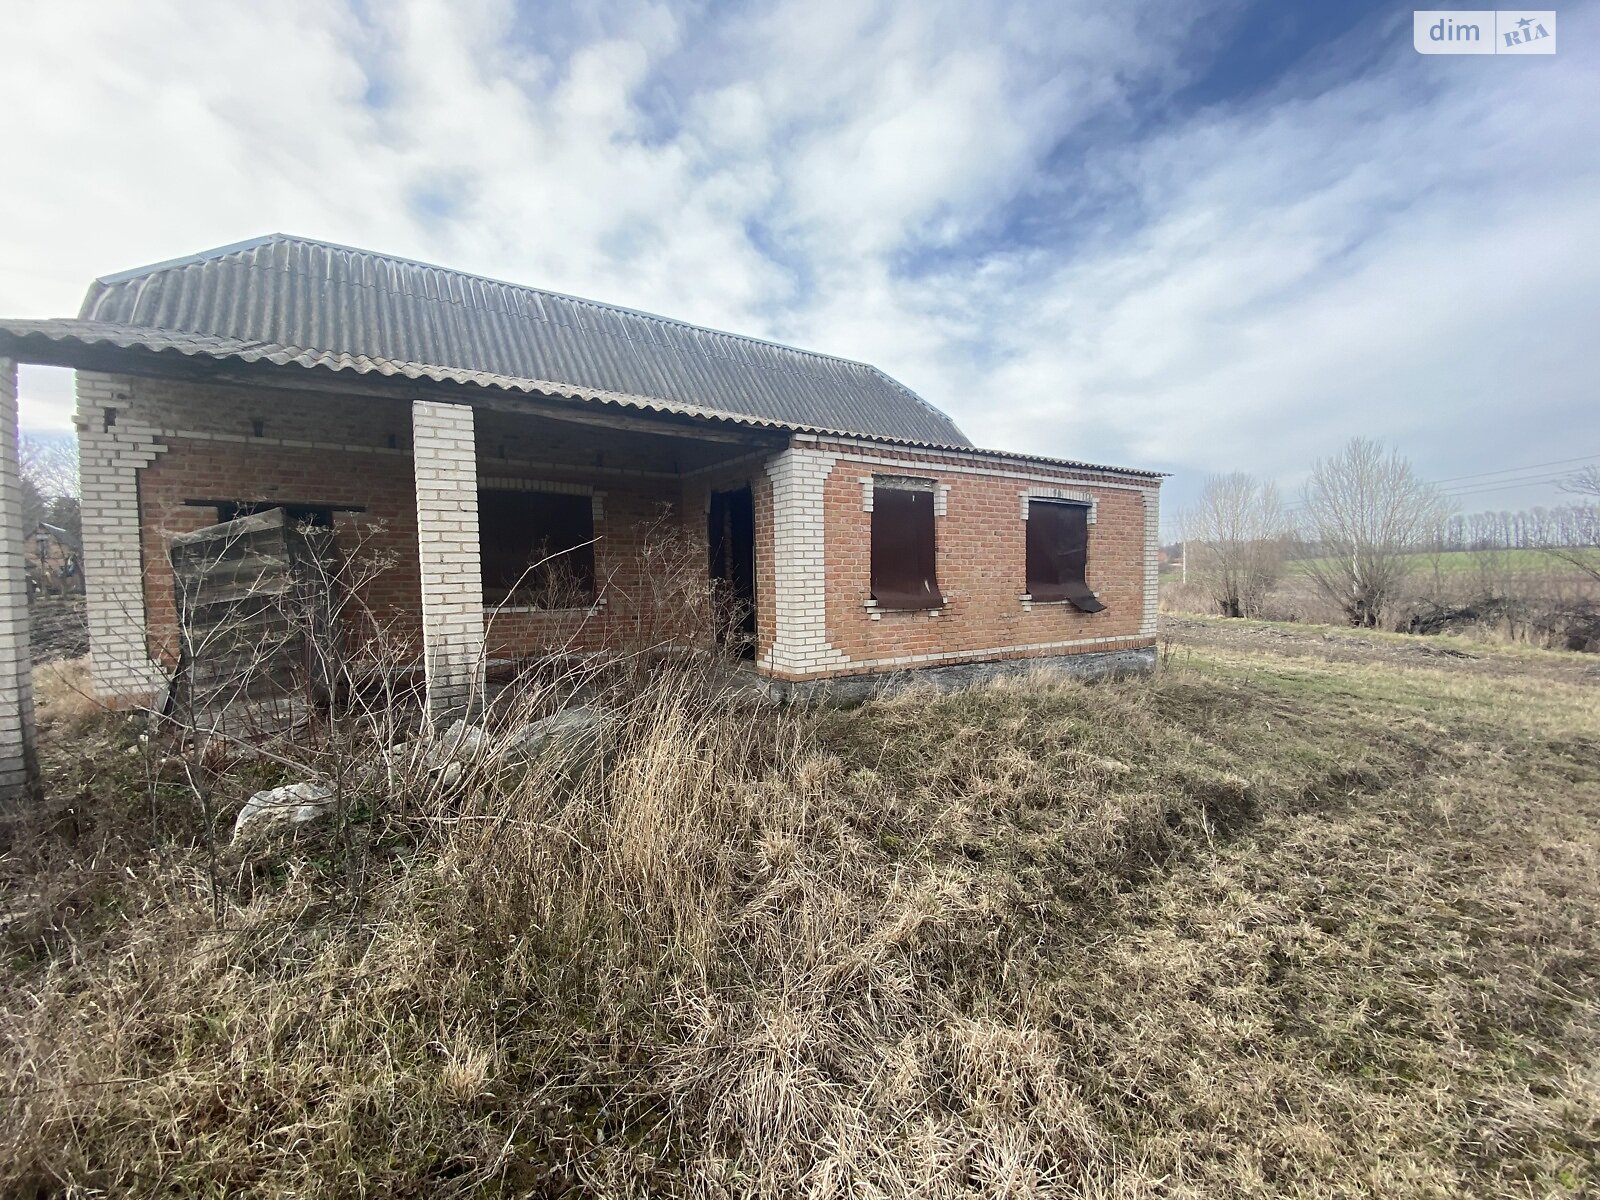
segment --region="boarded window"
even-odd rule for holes
[[[268,512],[278,508],[283,509],[290,528],[309,527],[324,529],[332,529],[334,525],[334,506],[303,504],[287,504],[268,501],[264,502],[217,502],[206,507],[215,507],[219,523],[226,523],[241,517]]]
[[[579,607],[593,603],[595,587],[593,504],[590,495],[490,490],[479,492],[479,532],[483,591],[486,604],[509,603],[551,608]]]
[[[1027,591],[1036,602],[1066,601],[1084,612],[1100,612],[1106,607],[1088,586],[1086,579],[1089,509],[1087,505],[1030,500],[1026,537],[1026,563]]]
[[[930,609],[942,607],[944,602],[936,581],[936,556],[934,498],[933,490],[909,490],[877,484],[873,494],[871,562],[872,595],[880,607],[892,609]]]

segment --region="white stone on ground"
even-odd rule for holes
[[[297,825],[316,819],[332,810],[333,792],[323,785],[310,782],[303,782],[256,792],[247,801],[236,818],[234,833],[235,839],[250,825],[266,822],[285,821]]]

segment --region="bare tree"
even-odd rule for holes
[[[19,472],[22,478],[24,496],[22,533],[29,534],[43,521],[66,528],[75,541],[80,535],[78,458],[75,438],[70,437],[42,437],[25,433],[19,440]]]
[[[1561,485],[1562,490],[1575,495],[1600,498],[1600,466],[1590,466],[1566,478]]]
[[[1307,571],[1319,589],[1339,606],[1352,626],[1378,628],[1401,585],[1414,568],[1414,553],[1429,544],[1448,515],[1448,506],[1436,488],[1419,478],[1409,461],[1375,440],[1356,437],[1335,456],[1317,462],[1304,492],[1304,513],[1310,539],[1317,546]]]
[[[1185,557],[1193,556],[1192,562],[1200,582],[1222,615],[1233,617],[1259,616],[1268,592],[1280,577],[1284,558],[1285,513],[1276,485],[1242,472],[1209,476],[1194,507],[1184,515]]]
[[[32,481],[46,500],[64,496],[76,497],[79,493],[78,459],[75,439],[70,436],[46,437],[24,433],[19,440],[19,466],[21,474]]]
[[[1571,527],[1559,545],[1546,546],[1548,552],[1596,582],[1600,582],[1600,467],[1591,466],[1562,481],[1561,490],[1577,496],[1594,498],[1593,502],[1574,506],[1570,516]]]
[[[29,536],[46,517],[49,507],[45,498],[40,492],[36,483],[24,472],[20,477],[21,491],[20,526],[7,536]]]

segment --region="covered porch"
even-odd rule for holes
[[[769,458],[787,445],[787,431],[574,389],[385,372],[374,364],[248,358],[237,346],[182,349],[117,344],[100,333],[33,332],[12,322],[0,331],[4,498],[17,495],[15,387],[19,361],[77,370],[85,560],[93,684],[107,701],[148,702],[163,690],[176,660],[177,616],[168,552],[171,538],[248,512],[274,508],[332,529],[342,548],[375,564],[360,585],[360,612],[422,669],[429,713],[439,718],[473,706],[491,666],[547,651],[593,652],[622,636],[685,639],[716,636],[717,628],[689,628],[665,571],[693,568],[708,591],[715,573],[739,610],[738,636],[753,650],[772,638],[759,580],[771,580]],[[31,720],[27,689],[27,607],[18,546],[7,540],[3,614],[5,718],[0,733],[4,788],[25,788]]]

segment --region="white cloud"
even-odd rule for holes
[[[1089,443],[1133,459],[1166,463],[1194,475],[1238,465],[1287,480],[1354,433],[1395,439],[1432,475],[1556,459],[1576,436],[1595,439],[1593,314],[1600,299],[1600,238],[1594,225],[1600,158],[1585,131],[1594,78],[1580,73],[1447,78],[1433,95],[1409,79],[1416,61],[1400,56],[1379,73],[1312,99],[1201,121],[1127,150],[1120,168],[1154,219],[1127,237],[1053,266],[1024,255],[989,284],[1011,342],[999,383],[1011,401],[990,425],[1004,442],[1032,438],[1063,454]],[[960,413],[963,401],[934,394]]]

